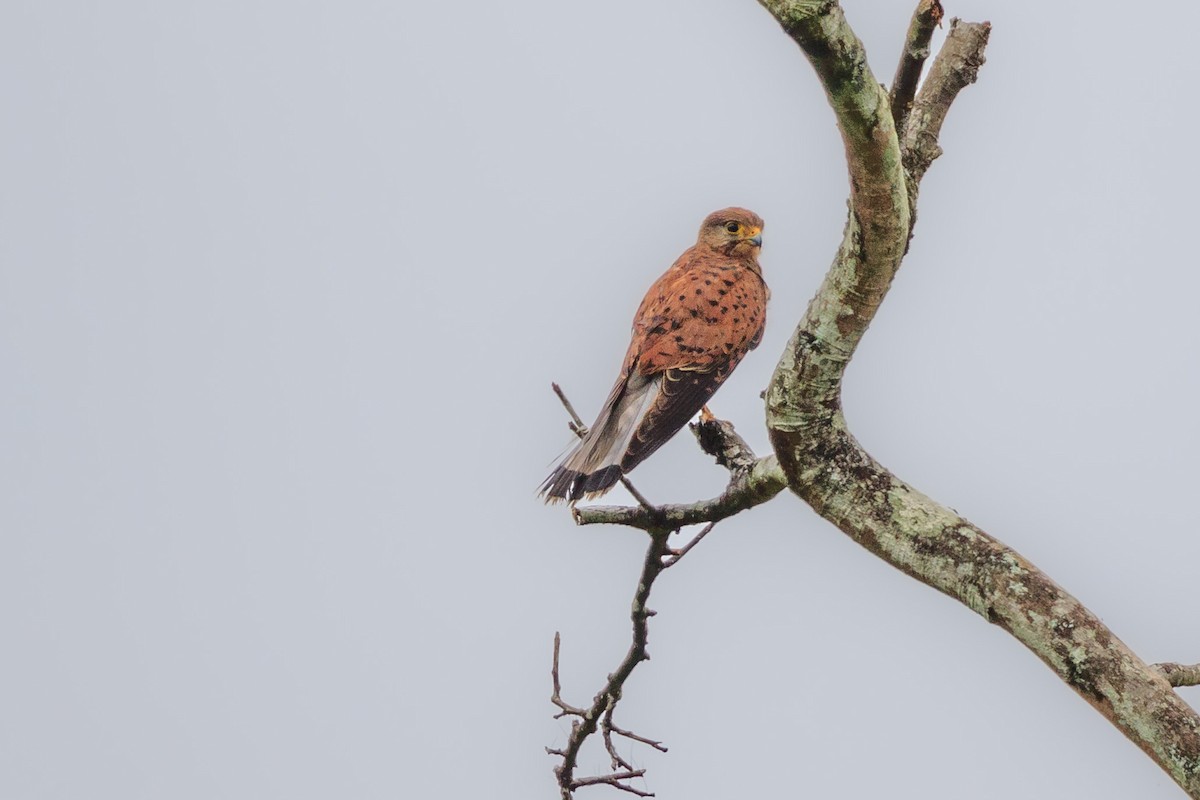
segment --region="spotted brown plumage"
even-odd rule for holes
[[[741,208],[728,208],[709,215],[702,224],[697,241],[650,288],[635,315],[631,342],[617,380],[598,417],[585,436],[541,485],[539,492],[547,502],[598,497],[662,445],[697,414],[750,349],[761,341],[769,292],[763,280],[758,260],[763,222],[755,213]]]

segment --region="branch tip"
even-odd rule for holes
[[[889,96],[889,101],[896,132],[901,131],[911,109],[922,70],[930,52],[930,45],[935,28],[939,28],[945,13],[939,0],[921,0],[913,14]]]
[[[575,426],[571,428],[579,438],[583,438],[586,434],[587,428],[560,386],[557,382],[552,382],[552,388],[570,417]]]

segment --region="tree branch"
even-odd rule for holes
[[[718,497],[689,504],[655,506],[645,499],[623,475],[621,481],[639,503],[639,507],[617,506],[574,506],[572,512],[577,525],[615,524],[633,527],[649,532],[672,531],[687,525],[716,522],[771,499],[787,485],[774,455],[759,459],[731,423],[711,416],[702,415],[700,421],[689,425],[702,450],[731,472],[730,482],[724,492]],[[552,383],[552,388],[571,417],[570,429],[581,438],[588,432],[558,383]]]
[[[1190,686],[1200,685],[1200,664],[1188,665],[1183,665],[1176,663],[1161,663],[1153,665],[1153,669],[1159,671],[1173,687]]]
[[[640,507],[616,506],[594,506],[576,507],[574,513],[577,524],[616,524],[638,528],[650,532],[676,529],[688,525],[719,521],[770,500],[786,487],[786,479],[775,456],[769,456],[755,461],[753,467],[747,471],[735,473],[724,492],[717,497],[688,504],[672,504],[657,506],[650,510]]]
[[[641,796],[652,796],[621,782],[630,778],[643,776],[644,770],[633,771],[608,748],[614,762],[614,769],[624,767],[625,771],[592,778],[575,778],[579,752],[584,742],[602,723],[611,724],[613,710],[620,699],[624,684],[638,663],[648,659],[648,619],[655,613],[646,606],[653,582],[664,567],[663,561],[668,552],[666,531],[653,534],[645,556],[631,610],[633,631],[631,646],[616,671],[609,675],[605,684],[588,708],[580,710],[561,701],[558,670],[559,636],[555,637],[554,662],[552,673],[554,690],[551,701],[565,713],[575,717],[565,748],[547,749],[548,753],[563,758],[555,770],[562,800],[571,800],[575,789],[585,785],[608,784]],[[660,743],[634,736],[625,731],[614,729],[621,734],[647,742],[661,750],[666,750]],[[612,741],[607,727],[603,732],[607,744]]]
[[[988,25],[952,24],[951,36],[934,65],[906,123],[904,161],[889,105],[867,64],[864,51],[835,1],[761,1],[811,61],[834,109],[846,148],[851,188],[850,213],[843,242],[826,277],[781,358],[767,395],[770,437],[790,487],[815,510],[876,555],[923,582],[955,598],[1016,637],[1161,766],[1193,797],[1200,797],[1200,717],[1173,692],[1163,673],[1146,665],[1090,612],[1025,558],[889,473],[861,447],[846,427],[840,396],[843,371],[876,311],[901,261],[910,232],[916,185],[938,152],[937,135],[956,93],[974,80],[987,41]]]
[[[564,748],[546,748],[546,752],[562,759],[555,772],[562,800],[570,800],[576,788],[592,785],[608,785],[642,797],[654,796],[627,784],[628,780],[645,775],[618,754],[612,738],[616,734],[666,752],[663,744],[617,726],[612,718],[626,681],[638,663],[648,659],[648,619],[655,613],[646,606],[652,585],[662,571],[676,564],[711,531],[718,520],[771,498],[785,487],[783,475],[774,456],[759,460],[731,423],[702,414],[701,421],[690,426],[701,448],[732,474],[729,486],[720,497],[688,506],[653,506],[626,484],[641,505],[632,507],[573,507],[578,524],[605,522],[629,525],[648,531],[650,539],[631,609],[632,642],[626,655],[587,708],[576,707],[562,700],[559,671],[560,635],[555,633],[552,667],[552,702],[559,710],[555,718],[573,717],[571,732]],[[612,774],[583,778],[575,777],[580,750],[587,739],[599,729],[613,769]],[[680,550],[672,550],[668,544],[669,535],[688,523],[689,513],[703,516],[693,521],[710,523]],[[581,438],[587,431],[562,389],[556,383],[551,386],[572,419],[571,428]]]
[[[718,522],[714,521],[706,525],[683,547],[670,553],[668,558],[664,559],[664,568],[671,567],[680,560],[697,545],[705,537],[713,530]]]
[[[979,67],[985,62],[984,53],[991,30],[990,23],[963,23],[957,18],[951,20],[948,36],[932,65],[926,80],[903,127],[897,128],[907,180],[907,188],[910,207],[909,241],[915,226],[920,182],[931,163],[943,153],[937,140],[950,107],[961,90],[976,80]]]
[[[897,129],[900,133],[904,164],[910,176],[909,182],[914,186],[918,184],[933,161],[942,154],[938,139],[943,124],[951,106],[960,91],[976,81],[979,69],[985,61],[984,53],[991,31],[990,23],[964,23],[956,18],[951,20],[948,36],[932,66],[905,126]]]
[[[644,776],[646,770],[633,770],[608,775],[585,778],[576,780],[573,785],[574,788],[593,785],[607,785],[641,797],[655,797],[654,793],[646,792],[621,782],[623,781]]]
[[[923,66],[930,53],[930,44],[935,28],[940,25],[944,12],[939,0],[921,0],[913,14],[890,93],[890,101],[895,129],[901,132],[912,105]]]

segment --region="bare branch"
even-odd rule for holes
[[[624,525],[648,531],[674,530],[687,525],[719,521],[771,499],[786,487],[786,480],[775,457],[769,456],[755,462],[750,471],[737,474],[722,494],[714,498],[690,504],[670,504],[658,506],[651,510],[637,507],[615,506],[593,506],[575,507],[574,514],[577,524],[586,525],[602,523]]]
[[[619,524],[651,532],[676,530],[685,525],[715,522],[771,499],[785,487],[785,480],[774,456],[758,459],[730,422],[703,415],[700,421],[689,425],[702,449],[731,472],[731,480],[725,491],[716,498],[687,505],[654,506],[642,496],[623,475],[621,481],[639,503],[639,507],[615,506],[573,506],[572,511],[576,524]],[[559,385],[552,382],[552,388],[575,423],[572,428],[581,439],[587,432],[572,405]]]
[[[634,486],[626,476],[622,475],[620,481],[624,487],[634,498],[639,503],[640,509],[648,514],[654,514],[657,510]]]
[[[930,44],[935,28],[940,25],[944,12],[939,0],[921,0],[913,14],[890,93],[890,103],[895,129],[901,132],[912,105],[923,66],[930,53]]]
[[[708,525],[681,549],[675,550],[668,546],[668,536],[686,523],[675,523],[680,507],[651,505],[626,482],[626,486],[641,503],[640,507],[572,507],[577,523],[614,522],[641,528],[651,535],[631,612],[633,626],[632,643],[624,659],[587,709],[572,706],[562,699],[559,672],[560,636],[555,634],[552,670],[552,703],[560,710],[554,718],[576,717],[564,748],[546,748],[546,752],[563,760],[555,769],[562,800],[571,800],[574,789],[588,785],[608,785],[644,797],[653,796],[623,782],[643,775],[645,770],[636,770],[618,753],[612,737],[616,734],[667,753],[667,749],[661,742],[641,736],[616,725],[612,718],[626,681],[638,663],[647,659],[648,619],[656,613],[645,606],[654,581],[663,570],[677,563],[711,531],[718,519],[770,499],[785,487],[775,456],[759,460],[731,423],[704,414],[691,428],[701,447],[731,473],[730,485],[721,497],[692,506],[709,513]],[[599,728],[613,768],[624,772],[581,779],[573,777],[582,745]],[[555,382],[552,387],[573,421],[572,428],[580,438],[587,432],[562,389]]]
[[[991,23],[965,23],[956,18],[951,20],[949,33],[943,46],[930,68],[929,74],[916,99],[910,116],[904,128],[898,128],[904,161],[912,185],[918,184],[931,164],[943,152],[937,142],[943,124],[951,106],[961,90],[976,81],[979,69],[985,62],[984,53],[991,31]]]
[[[613,769],[634,770],[633,766],[618,753],[612,738],[614,734],[648,745],[664,753],[668,752],[668,748],[659,741],[646,738],[617,726],[613,720],[616,700],[610,697],[609,703],[600,724],[603,740]]]
[[[552,382],[552,388],[571,418],[569,425],[570,429],[581,439],[587,434],[587,427],[579,416],[561,388],[556,382]]]
[[[579,712],[580,719],[573,724],[566,746],[559,750],[547,751],[562,758],[562,763],[555,768],[562,800],[571,800],[573,790],[579,786],[599,784],[613,785],[641,796],[651,796],[619,782],[632,777],[640,777],[644,771],[628,772],[594,778],[578,779],[574,777],[579,752],[585,740],[596,731],[603,717],[611,718],[612,712],[621,697],[624,684],[638,663],[648,659],[648,619],[655,613],[646,606],[653,582],[663,569],[663,559],[668,549],[667,542],[668,532],[652,533],[631,609],[632,641],[629,649],[617,669],[609,675],[605,684],[587,709],[573,709],[569,713]],[[558,695],[556,646],[555,668],[553,672],[555,695]],[[555,705],[566,711],[560,699]],[[625,763],[616,759],[618,767]],[[610,756],[616,751],[609,749]]]
[[[661,505],[652,509],[609,506],[575,507],[574,514],[577,524],[620,524],[648,531],[675,530],[687,525],[716,522],[769,500],[786,487],[785,478],[774,456],[757,459],[754,452],[727,420],[703,419],[690,426],[701,448],[731,473],[731,480],[722,494],[715,498],[684,505]]]
[[[1152,668],[1160,672],[1173,687],[1194,686],[1200,685],[1200,664],[1186,665],[1167,662],[1152,665]]]
[[[943,153],[937,140],[950,107],[961,90],[975,81],[980,66],[985,62],[984,53],[991,31],[990,23],[965,23],[956,18],[951,20],[949,34],[933,63],[913,109],[904,126],[897,128],[907,180],[907,187],[910,209],[910,241],[916,223],[919,186],[921,180],[931,163]]]
[[[663,565],[664,569],[673,566],[697,545],[705,536],[712,531],[716,524],[716,521],[706,524],[697,535],[682,548],[669,552],[669,557],[665,559]]]
[[[616,701],[610,701],[609,706],[605,713],[600,726],[605,747],[609,755],[612,768],[617,769],[632,770],[633,766],[618,753],[612,739],[614,728],[612,717]]]
[[[560,634],[556,630],[554,640],[552,670],[552,684],[553,688],[551,702],[561,709],[561,713],[555,715],[555,719],[570,715],[572,716],[585,717],[585,710],[565,703],[561,698],[561,688],[559,672]]]
[[[905,170],[899,169],[901,150],[888,110],[859,43],[834,0],[761,1],[805,52],[830,98],[846,147],[851,188],[851,208],[845,236],[831,268],[781,358],[767,396],[769,431],[789,486],[815,510],[876,555],[923,582],[955,598],[1016,637],[1162,767],[1192,796],[1200,799],[1200,717],[1173,691],[1161,672],[1146,665],[1093,614],[1025,558],[897,478],[875,461],[850,434],[840,404],[843,371],[879,306],[900,263],[910,231],[915,186],[939,151],[936,140],[946,113],[958,91],[975,80],[990,26],[952,23],[950,36],[915,102],[905,130]]]
[[[572,790],[579,787],[595,785],[607,785],[636,795],[640,797],[655,797],[654,793],[643,791],[621,782],[627,780],[644,776],[645,770],[634,770],[602,776],[591,777],[574,781],[571,786]]]
[[[664,753],[668,752],[668,748],[659,741],[640,736],[627,730],[621,728],[611,721],[611,715],[609,715],[609,720],[607,726],[611,732],[641,743],[645,744],[659,751]]]

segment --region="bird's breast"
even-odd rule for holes
[[[639,371],[663,371],[667,369],[704,370],[736,364],[760,339],[765,318],[766,292],[760,277],[747,267],[727,264],[697,264],[690,268],[666,274],[646,298],[634,326],[635,336],[631,351],[636,347],[640,364]]]

